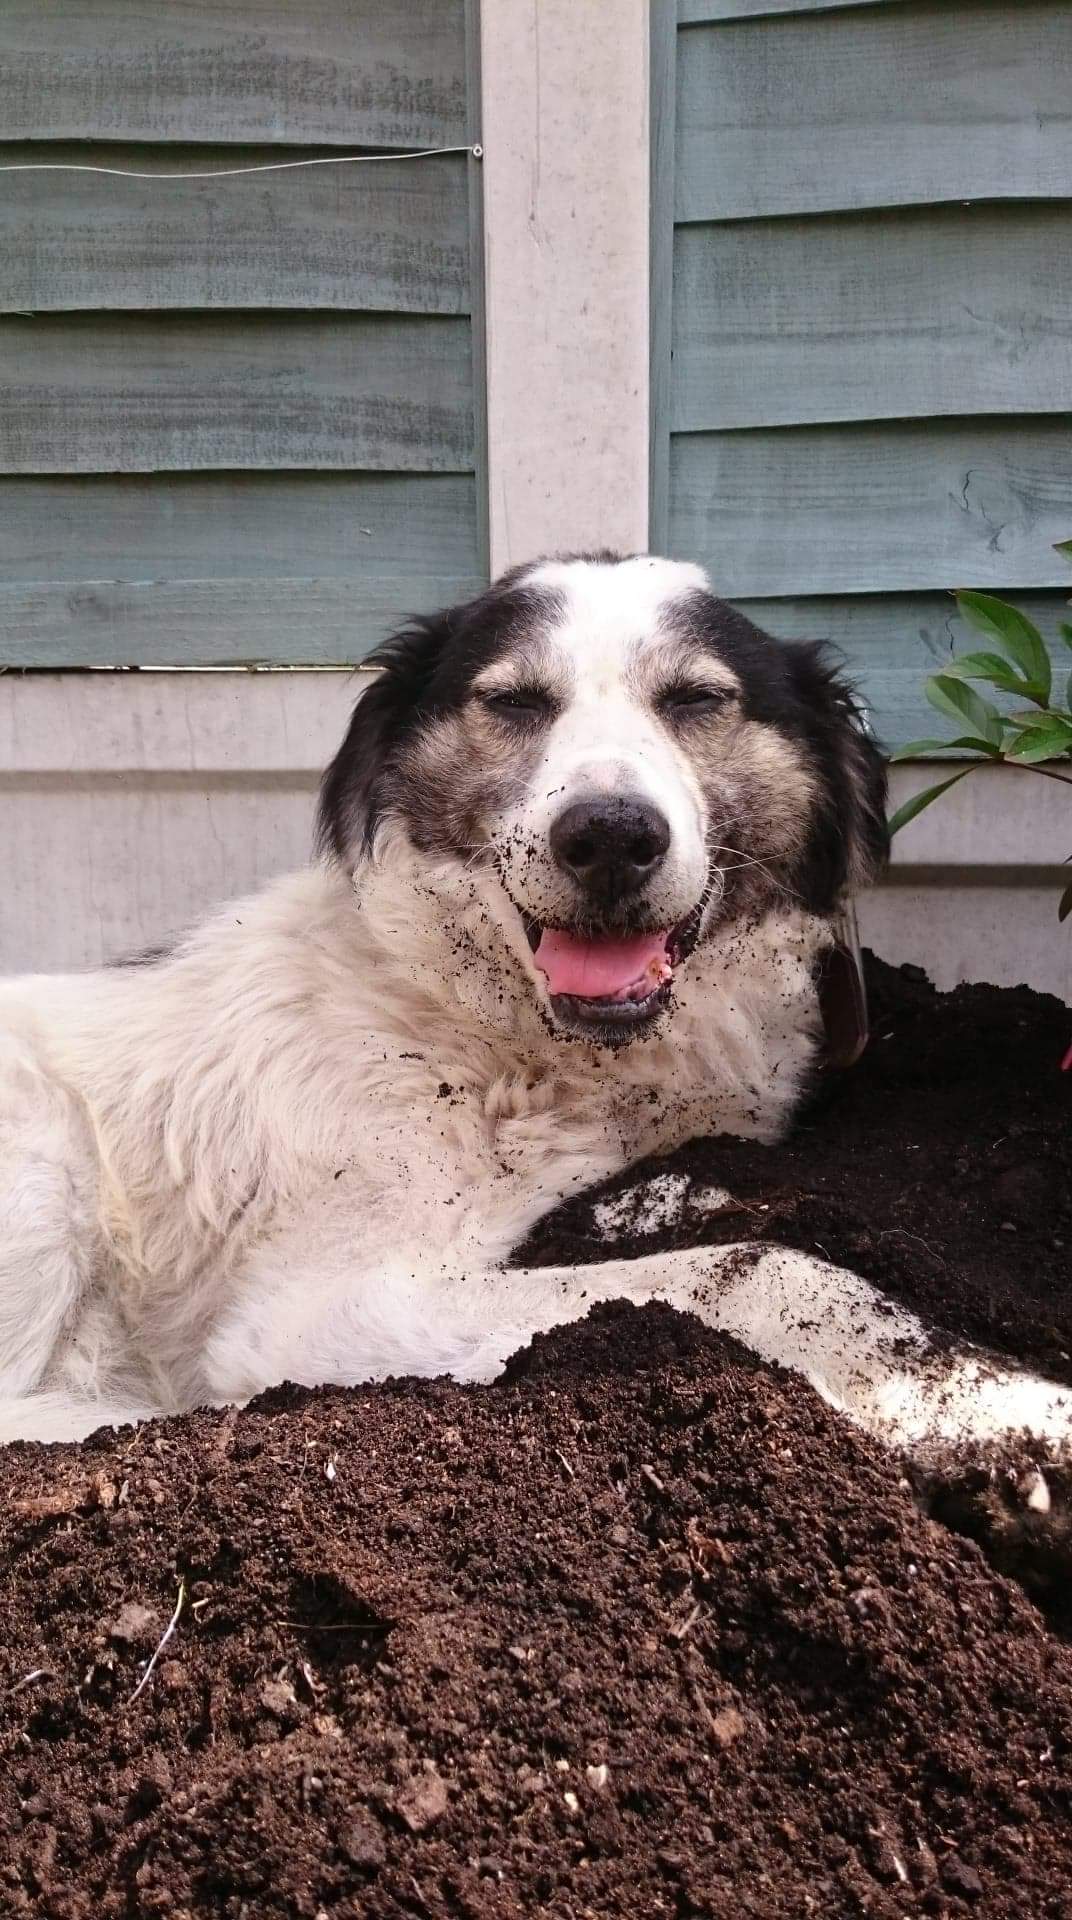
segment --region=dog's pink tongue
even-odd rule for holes
[[[545,929],[534,956],[536,965],[546,977],[549,992],[591,999],[623,999],[644,997],[671,976],[666,933],[643,934],[625,938],[586,939],[564,931]]]

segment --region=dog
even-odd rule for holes
[[[1072,1430],[1072,1394],[975,1353],[933,1350],[925,1328],[856,1275],[786,1248],[705,1248],[578,1268],[512,1269],[509,1256],[539,1217],[575,1191],[699,1134],[726,1131],[776,1142],[815,1071],[822,1036],[816,984],[841,903],[878,873],[886,853],[884,766],[850,691],[817,646],[779,644],[720,601],[696,565],[608,553],[544,560],[509,572],[473,602],[409,624],[372,657],[377,669],[322,786],[317,862],[215,916],[165,954],[83,975],[15,979],[0,988],[0,1439],[76,1440],[99,1426],[247,1399],[279,1381],[355,1384],[405,1374],[488,1381],[534,1333],[583,1315],[596,1299],[666,1300],[732,1332],[764,1358],[798,1370],[852,1420],[901,1447],[994,1437],[1021,1429],[1056,1440]]]

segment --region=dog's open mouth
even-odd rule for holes
[[[562,1024],[588,1033],[623,1036],[655,1018],[669,1002],[674,968],[691,952],[700,930],[703,902],[687,918],[671,929],[622,933],[591,933],[546,926],[526,918],[525,929],[537,969],[543,974],[554,1013]]]

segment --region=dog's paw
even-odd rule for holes
[[[1072,1630],[1072,1449],[1053,1450],[1026,1441],[975,1448],[971,1456],[911,1462],[907,1470],[921,1504],[930,1517],[979,1543],[996,1569],[1021,1583],[1055,1627]]]

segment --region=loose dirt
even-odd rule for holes
[[[151,1915],[401,1920],[401,1916],[705,1916],[718,1920],[930,1914],[1072,1920],[1072,1646],[1063,1634],[1057,1553],[1039,1590],[1052,1622],[968,1540],[928,1517],[899,1466],[823,1407],[807,1388],[669,1309],[616,1306],[533,1344],[490,1389],[404,1382],[354,1392],[277,1390],[241,1413],[211,1412],[65,1448],[12,1447],[0,1461],[0,1914],[95,1920]],[[725,1185],[750,1208],[750,1234],[822,1247],[944,1323],[1072,1380],[1072,1229],[1066,1164],[1072,1088],[1057,1072],[1070,1018],[1054,1001],[978,988],[940,998],[920,980],[872,968],[875,1039],[861,1066],[824,1084],[791,1145],[773,1152],[722,1140],[695,1144],[672,1162],[697,1187]],[[588,1203],[547,1222],[525,1256],[605,1255]],[[654,1235],[636,1222],[637,1247],[743,1235],[685,1207],[681,1222]],[[983,1465],[952,1517],[974,1517],[1000,1559],[993,1476]]]

